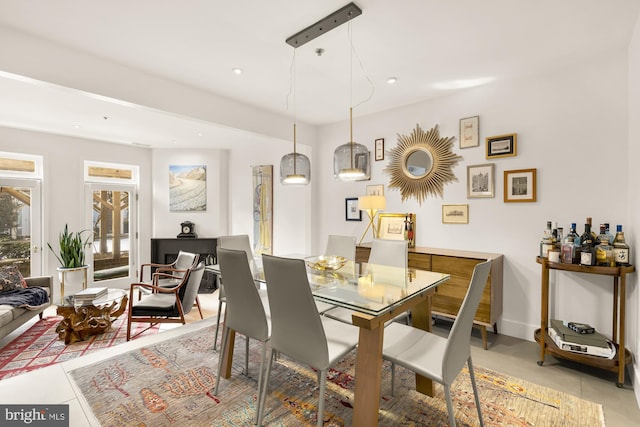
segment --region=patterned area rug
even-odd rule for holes
[[[213,395],[219,353],[212,351],[214,328],[208,327],[194,332],[72,371],[72,375],[102,426],[161,426],[178,425],[253,426],[256,407],[257,372],[259,365],[259,345],[251,345],[249,376],[240,374],[244,363],[244,339],[237,339],[232,377],[221,382],[218,396]],[[477,366],[476,373],[485,426],[603,426],[603,411],[600,405]],[[283,356],[274,363],[265,413],[265,425],[276,426],[315,425],[318,391],[315,372]],[[382,391],[379,420],[380,426],[447,426],[447,413],[442,387],[436,386],[436,396],[432,398],[414,392],[415,382],[413,373],[397,367],[395,398],[390,395],[390,365],[385,362],[383,366]],[[330,372],[326,390],[325,426],[351,426],[354,382],[354,352]],[[454,384],[452,393],[458,426],[477,426],[478,419],[468,375],[464,370]]]
[[[29,329],[0,350],[0,380],[69,360],[115,345],[126,342],[126,330],[127,318],[126,312],[113,322],[111,329],[106,333],[93,336],[87,340],[67,345],[61,340],[56,332],[56,327],[63,317],[53,316],[39,320]],[[132,334],[142,331],[150,325],[141,323],[133,325]],[[157,326],[143,332],[140,336],[155,334],[159,330]]]

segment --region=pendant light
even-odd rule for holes
[[[280,181],[282,185],[307,185],[310,180],[310,159],[305,155],[297,152],[296,130],[295,89],[295,47],[291,69],[292,75],[293,111],[293,152],[282,157],[280,164]]]
[[[348,31],[350,47],[350,97],[349,120],[349,142],[336,148],[334,152],[334,178],[344,181],[355,181],[368,180],[370,177],[370,166],[369,151],[366,146],[357,143],[353,141],[353,122],[352,118],[353,104],[352,100],[353,96],[353,44],[351,30],[351,23],[349,20],[348,25]]]

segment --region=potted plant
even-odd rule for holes
[[[70,232],[68,228],[68,224],[65,224],[65,228],[59,235],[59,253],[56,253],[50,243],[47,243],[49,248],[60,263],[61,265],[58,269],[61,286],[61,298],[64,302],[64,292],[65,284],[72,288],[73,291],[76,292],[87,287],[87,275],[88,265],[85,264],[85,248],[90,245],[90,235],[83,241],[83,233],[90,231],[84,230],[77,232]]]

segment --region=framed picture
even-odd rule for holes
[[[207,204],[206,197],[206,165],[169,165],[169,211],[172,212],[206,211]]]
[[[358,207],[358,198],[345,198],[345,221],[362,221],[362,211]]]
[[[381,138],[375,140],[375,161],[379,161],[384,160],[384,140],[385,139]]]
[[[472,117],[460,119],[459,140],[459,145],[461,149],[479,146],[479,116],[474,116]]]
[[[367,185],[366,188],[366,194],[367,196],[371,195],[378,196],[383,196],[384,194],[384,184],[381,184],[377,185]]]
[[[452,204],[450,205],[442,205],[442,224],[467,224],[469,221],[469,204]]]
[[[536,202],[536,169],[524,169],[520,170],[514,170],[504,171],[504,202]]]
[[[489,198],[494,197],[495,193],[494,189],[495,187],[495,164],[490,163],[487,164],[467,166],[467,198]]]
[[[415,247],[416,214],[412,213],[380,213],[378,216],[378,221],[377,238],[381,239],[398,240],[408,240],[408,247]]]
[[[486,158],[488,159],[493,158],[515,156],[517,155],[517,134],[509,134],[497,136],[489,137],[486,138]]]

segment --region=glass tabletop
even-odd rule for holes
[[[448,280],[451,275],[442,273],[410,268],[402,268],[376,264],[358,263],[349,260],[342,268],[334,271],[318,271],[307,267],[309,281],[314,297],[321,301],[363,313],[376,316],[391,310],[404,301],[416,295],[429,290]],[[254,279],[261,282],[265,282],[263,270],[260,265],[255,271]],[[219,265],[207,266],[215,272],[219,273]]]
[[[94,299],[89,302],[85,301],[84,304],[78,304],[81,305],[91,305],[98,306],[111,304],[112,302],[121,300],[124,296],[128,293],[127,290],[116,288],[108,288],[106,294],[100,297]],[[74,295],[68,295],[70,296],[65,296],[63,306],[74,306]]]

